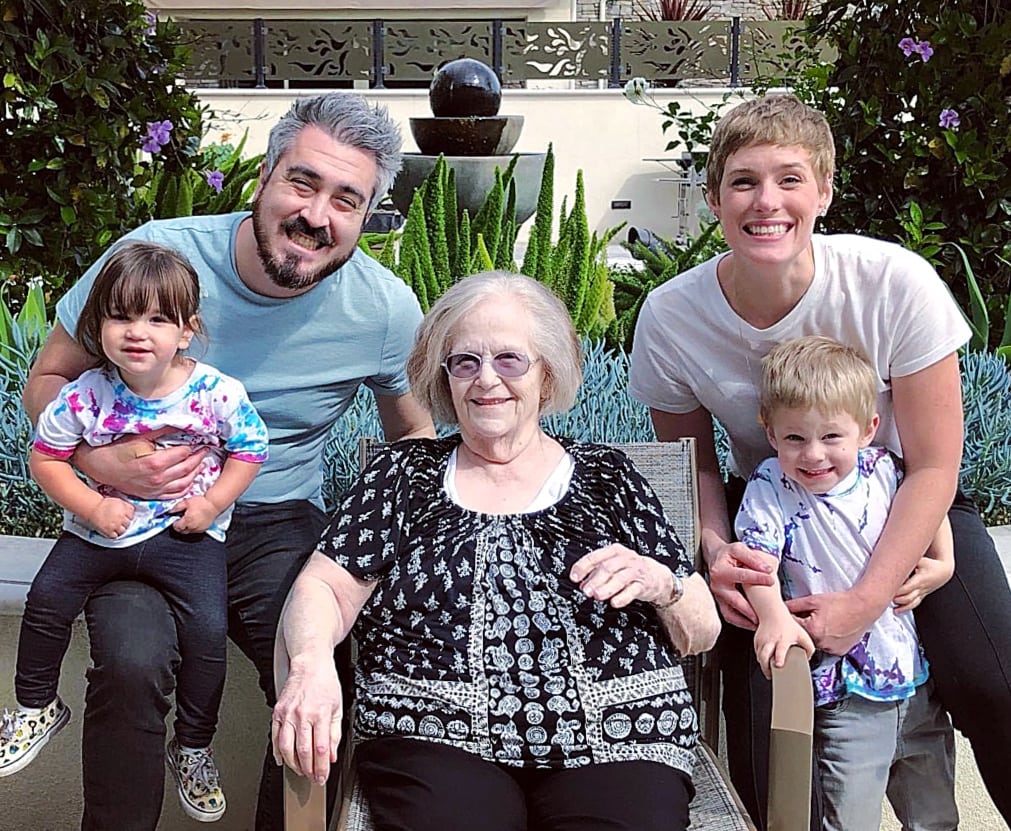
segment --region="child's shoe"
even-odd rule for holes
[[[58,696],[46,706],[40,709],[19,707],[13,711],[4,710],[0,718],[0,777],[11,775],[26,767],[38,754],[48,741],[68,723],[71,713]]]
[[[166,763],[175,780],[182,808],[191,817],[202,822],[212,822],[221,818],[226,810],[225,797],[219,783],[219,774],[210,748],[190,749],[181,747],[174,737],[169,743],[166,753]]]

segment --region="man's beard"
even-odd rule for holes
[[[278,287],[290,290],[303,290],[311,288],[339,269],[350,259],[354,252],[354,247],[347,254],[339,254],[324,263],[314,271],[305,274],[299,270],[300,258],[294,254],[283,257],[273,257],[270,250],[267,230],[263,226],[263,219],[257,201],[253,206],[252,214],[254,235],[257,245],[257,253],[268,277]],[[325,228],[312,228],[302,216],[284,222],[283,227],[285,233],[300,233],[315,240],[321,247],[333,245],[333,241]]]

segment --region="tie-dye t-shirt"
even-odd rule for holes
[[[883,447],[861,449],[855,470],[826,494],[813,494],[785,475],[776,458],[765,460],[750,478],[735,525],[738,539],[753,549],[762,551],[780,559],[779,574],[785,598],[849,590],[855,584],[865,568],[886,521],[901,474],[893,456]],[[890,607],[844,657],[817,652],[812,662],[816,707],[855,694],[871,700],[902,700],[914,694],[915,688],[927,680],[927,663],[921,651],[912,613],[896,615]]]
[[[126,547],[158,534],[179,518],[170,512],[182,499],[204,494],[217,479],[226,455],[249,463],[262,463],[268,456],[268,430],[247,396],[241,383],[196,360],[188,380],[171,394],[159,399],[143,399],[132,392],[122,380],[115,368],[92,369],[65,385],[39,418],[33,449],[49,457],[68,460],[82,441],[91,446],[106,446],[121,436],[150,432],[170,425],[178,430],[158,439],[159,446],[200,445],[213,449],[206,455],[198,475],[185,495],[176,500],[142,500],[91,481],[87,483],[104,496],[121,498],[134,504],[135,512],[127,531],[116,539],[108,539],[70,511],[64,514],[64,529],[96,544],[108,547]],[[223,542],[232,511],[230,505],[205,532],[213,538]]]

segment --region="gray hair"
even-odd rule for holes
[[[353,93],[334,92],[296,99],[289,110],[270,131],[264,162],[264,178],[269,177],[282,155],[291,147],[300,131],[309,126],[319,127],[336,141],[373,155],[377,168],[377,175],[369,210],[373,209],[390,188],[402,165],[400,128],[390,117],[386,108],[380,105],[371,106],[362,96]]]
[[[448,379],[442,365],[458,324],[486,299],[505,296],[515,300],[526,310],[531,328],[532,345],[543,365],[544,377],[540,408],[541,415],[567,411],[574,403],[582,377],[582,357],[580,343],[565,305],[550,289],[528,276],[504,271],[489,271],[466,277],[447,290],[430,309],[418,330],[415,344],[407,363],[407,372],[412,392],[432,413],[436,421],[445,424],[456,424],[458,420],[453,404]]]

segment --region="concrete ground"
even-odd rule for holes
[[[973,759],[971,748],[960,735],[956,732],[956,799],[960,814],[960,831],[1008,831],[1008,826],[996,811],[983,786]],[[989,529],[994,538],[1006,570],[1011,580],[1011,526],[1003,526]],[[901,831],[901,826],[886,801],[883,811],[881,831]]]

